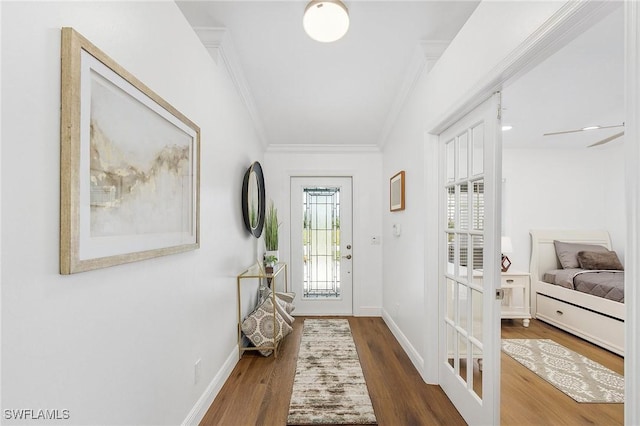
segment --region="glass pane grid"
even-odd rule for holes
[[[341,297],[340,274],[340,188],[315,187],[303,189],[303,250],[304,256],[303,279],[303,298],[337,298]]]
[[[444,246],[446,250],[446,268],[443,278],[447,304],[445,319],[447,358],[446,362],[460,381],[475,397],[482,398],[482,376],[481,365],[483,356],[482,337],[482,287],[474,282],[475,271],[483,268],[484,234],[484,220],[483,141],[482,126],[475,125],[445,144],[446,165],[446,183],[443,188],[446,199]]]

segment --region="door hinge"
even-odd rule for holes
[[[503,300],[504,298],[504,289],[496,289],[496,300]]]

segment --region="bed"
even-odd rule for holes
[[[624,296],[620,297],[619,290],[599,289],[595,291],[596,295],[572,289],[570,285],[564,286],[547,282],[552,280],[551,275],[562,274],[564,269],[559,261],[554,241],[604,246],[607,250],[612,250],[609,234],[605,231],[543,230],[530,230],[532,243],[530,269],[531,277],[531,308],[533,317],[553,325],[620,355],[624,356],[624,321],[625,317]],[[620,280],[624,283],[624,273],[615,273]],[[607,299],[601,295],[612,293]],[[572,272],[565,271],[571,278]],[[566,276],[558,280],[567,280]]]

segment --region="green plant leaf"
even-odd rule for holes
[[[277,211],[272,200],[270,200],[265,217],[264,227],[265,241],[266,250],[270,251],[274,250],[278,250],[278,229],[280,225],[278,221]]]

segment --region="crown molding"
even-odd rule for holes
[[[224,65],[247,110],[252,121],[256,132],[264,148],[267,149],[267,139],[263,124],[256,106],[247,81],[244,74],[230,35],[228,30],[223,27],[194,27],[195,32],[217,65],[225,64]]]
[[[430,72],[433,67],[444,52],[451,42],[450,40],[434,40],[430,41],[423,41],[418,44],[418,49],[422,49],[426,62],[427,72]]]
[[[354,144],[270,144],[267,149],[267,153],[338,153],[369,153],[380,152],[380,148],[376,145]]]
[[[403,81],[390,109],[381,132],[378,142],[378,146],[382,148],[386,142],[410,94],[419,78],[425,69],[427,73],[431,70],[447,47],[451,41],[436,40],[432,41],[422,41],[418,43],[404,77]]]

